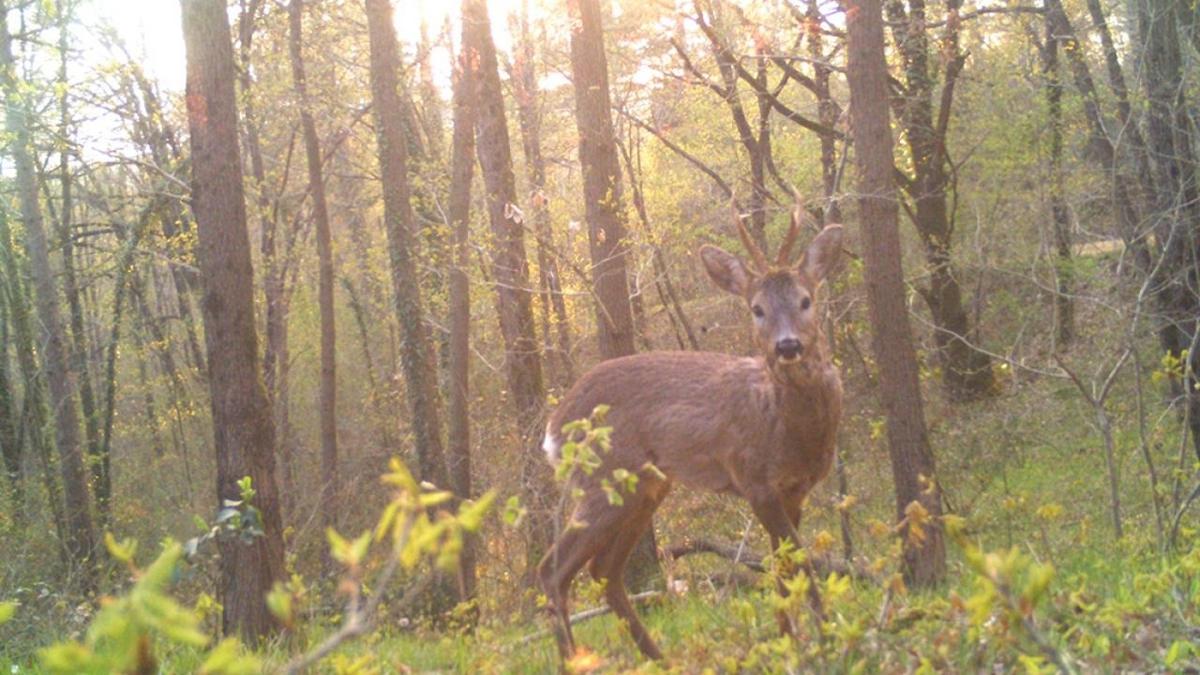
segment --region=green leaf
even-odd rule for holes
[[[514,526],[521,520],[525,513],[525,509],[521,505],[519,496],[514,494],[506,500],[502,515],[502,519],[507,526]]]
[[[133,557],[137,547],[136,542],[129,540],[122,542],[117,542],[111,532],[106,532],[104,541],[107,549],[112,557],[117,560],[128,565],[133,563]]]
[[[85,646],[74,642],[65,642],[42,649],[39,653],[40,662],[48,671],[56,673],[75,673],[96,671],[100,665],[96,661],[95,654]]]
[[[235,638],[226,638],[211,651],[199,670],[200,675],[251,675],[262,672],[264,666],[257,657],[244,653],[240,642]]]
[[[461,526],[468,531],[474,532],[480,528],[483,520],[495,500],[496,494],[494,490],[490,490],[476,501],[466,501],[461,505],[458,520]]]
[[[1176,640],[1171,645],[1164,658],[1164,662],[1168,667],[1172,666],[1181,659],[1185,658],[1193,652],[1194,648],[1190,643],[1184,640]]]
[[[13,602],[0,602],[0,626],[12,619],[15,614],[17,606],[17,603]]]
[[[277,582],[267,595],[266,603],[269,610],[276,619],[286,627],[291,627],[294,622],[294,609],[291,593],[286,590],[281,583]],[[217,649],[221,648],[220,644]]]

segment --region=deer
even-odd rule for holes
[[[712,245],[701,246],[698,255],[709,277],[721,289],[743,299],[752,319],[757,356],[744,357],[712,352],[680,351],[649,352],[603,361],[577,380],[549,418],[542,448],[553,466],[561,462],[564,424],[588,418],[598,406],[607,406],[605,421],[611,428],[609,448],[595,472],[572,472],[567,483],[579,497],[568,522],[538,565],[537,577],[546,599],[558,648],[564,662],[576,654],[567,605],[571,582],[584,565],[603,587],[607,605],[626,625],[642,655],[652,660],[664,657],[639,619],[627,596],[623,575],[630,554],[673,485],[743,497],[766,530],[774,551],[786,540],[802,551],[797,529],[805,496],[828,474],[834,460],[836,434],[842,411],[842,383],[822,329],[819,291],[825,278],[836,269],[844,233],[841,224],[829,224],[814,237],[797,263],[788,262],[805,214],[798,199],[789,227],[773,263],[753,241],[734,205],[734,224],[750,261]],[[619,468],[638,476],[633,491],[614,504],[600,481]],[[801,565],[810,578],[809,597],[819,618],[821,601],[812,567]],[[792,634],[791,620],[781,611],[778,618],[783,632]],[[780,579],[778,592],[788,593]]]

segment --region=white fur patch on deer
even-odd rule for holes
[[[554,438],[551,425],[547,424],[546,430],[542,446],[548,460],[552,464],[557,464],[560,458],[560,444]]]

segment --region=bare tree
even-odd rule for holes
[[[521,441],[519,461],[524,497],[531,516],[528,527],[527,569],[532,569],[548,545],[552,531],[548,518],[553,501],[553,489],[548,468],[535,441],[542,431],[545,393],[541,360],[532,312],[532,299],[524,238],[524,224],[516,194],[510,143],[497,59],[485,0],[464,0],[462,6],[464,27],[463,48],[478,67],[476,98],[478,110],[477,127],[477,147],[492,234],[491,266],[496,293],[496,309],[504,343],[508,390],[515,406],[517,428]]]
[[[68,75],[71,10],[70,4],[59,0],[54,8],[57,15],[59,66],[57,79],[58,89],[59,123],[58,127],[59,161],[58,174],[60,195],[57,232],[61,248],[63,289],[67,299],[71,332],[70,355],[77,380],[84,427],[84,435],[99,528],[106,529],[110,520],[112,487],[110,472],[110,458],[101,451],[98,404],[93,385],[88,355],[90,351],[84,324],[84,312],[77,274],[73,227],[74,205],[74,181],[71,164],[71,132],[70,89]]]
[[[568,7],[572,20],[571,43],[571,59],[576,107],[576,124],[579,136],[579,156],[583,174],[584,196],[596,300],[596,320],[601,358],[610,360],[635,353],[633,316],[631,310],[626,261],[628,257],[626,218],[622,201],[621,174],[611,114],[607,61],[604,48],[599,0],[570,0]],[[634,588],[644,587],[659,574],[653,528],[649,526],[632,551],[629,566],[629,581]]]
[[[1052,231],[1056,258],[1055,273],[1055,336],[1058,349],[1066,347],[1074,338],[1074,313],[1070,217],[1065,197],[1064,182],[1063,152],[1062,84],[1059,69],[1059,42],[1052,30],[1050,22],[1046,21],[1046,39],[1040,46],[1050,136],[1049,179],[1049,197],[1053,227]]]
[[[554,243],[551,229],[548,199],[545,193],[546,165],[542,150],[541,130],[543,117],[541,93],[538,89],[537,74],[534,62],[536,52],[529,26],[527,6],[523,4],[518,30],[513,32],[519,37],[513,60],[511,76],[529,184],[530,196],[528,203],[529,214],[538,241],[536,247],[541,301],[543,341],[547,352],[555,355],[557,363],[557,383],[564,391],[573,381],[575,376],[572,355],[572,340],[556,253],[552,248]],[[552,349],[552,333],[557,334],[557,345]],[[554,316],[552,332],[550,316],[552,311]]]
[[[56,278],[51,268],[48,245],[38,191],[37,177],[31,137],[30,109],[17,74],[12,45],[13,37],[6,26],[0,26],[0,84],[3,88],[6,107],[5,118],[7,131],[10,136],[9,149],[15,163],[18,198],[33,281],[37,313],[42,330],[40,348],[55,426],[60,469],[65,501],[65,514],[68,530],[66,545],[70,560],[78,568],[85,591],[94,589],[96,543],[83,457],[75,379],[71,371],[60,310],[61,299]],[[0,18],[7,19],[8,3],[0,0]]]
[[[927,586],[938,582],[945,576],[945,553],[941,522],[941,498],[934,471],[934,458],[928,440],[905,294],[898,226],[898,205],[893,173],[893,147],[888,111],[888,74],[884,54],[883,21],[880,0],[854,0],[847,5],[848,82],[850,89],[850,112],[859,177],[859,207],[868,301],[880,382],[880,393],[886,414],[888,442],[896,494],[897,514],[903,525],[905,576],[912,585]],[[922,510],[929,517],[920,519]]]
[[[476,80],[475,65],[465,49],[461,49],[456,62],[453,101],[453,130],[451,150],[451,179],[448,212],[454,247],[454,258],[449,270],[449,324],[450,328],[448,366],[449,376],[447,457],[449,478],[456,497],[461,500],[470,499],[472,490],[471,469],[470,395],[470,281],[468,275],[470,264],[470,206],[475,160],[474,136],[476,124],[475,92]],[[466,538],[460,557],[460,600],[469,600],[475,595],[475,544],[472,538]]]
[[[274,631],[275,622],[265,604],[266,592],[284,576],[282,529],[274,462],[274,434],[269,403],[258,369],[258,352],[253,303],[253,280],[238,140],[238,116],[235,102],[233,53],[224,0],[181,0],[187,67],[186,97],[192,161],[192,206],[198,225],[198,263],[204,286],[203,308],[215,449],[217,457],[217,504],[240,499],[239,480],[249,475],[257,494],[254,503],[262,516],[262,533],[249,545],[239,540],[221,539],[221,596],[224,631],[254,641]]]
[[[407,169],[408,156],[397,79],[400,63],[390,0],[366,0],[370,45],[370,74],[384,202],[384,219],[388,240],[395,308],[401,331],[402,349],[401,358],[406,384],[418,461],[422,479],[441,486],[447,485],[446,468],[441,439],[440,413],[436,385],[437,380],[428,330],[424,323],[424,306],[416,272],[414,241],[415,226],[411,205]]]
[[[889,0],[886,5],[889,25],[903,64],[904,80],[900,94],[893,100],[911,158],[912,176],[905,179],[903,187],[914,203],[909,215],[924,246],[929,275],[929,287],[918,287],[930,310],[936,344],[943,364],[943,382],[950,397],[955,400],[972,400],[991,395],[994,379],[989,356],[968,343],[973,333],[962,297],[962,286],[952,258],[952,247],[955,221],[949,194],[953,188],[953,168],[948,152],[948,133],[955,88],[968,56],[959,49],[960,0],[946,0],[947,16],[940,41],[945,63],[940,75],[930,57],[927,8],[924,0]],[[935,88],[939,81],[941,85],[936,106],[934,102]]]
[[[1146,136],[1154,178],[1154,190],[1151,194],[1153,222],[1162,260],[1153,273],[1154,291],[1161,313],[1159,328],[1160,343],[1169,354],[1186,361],[1184,376],[1177,384],[1197,458],[1200,454],[1200,359],[1198,323],[1200,312],[1200,193],[1196,172],[1196,133],[1186,89],[1181,83],[1185,72],[1179,24],[1174,3],[1166,0],[1140,0],[1136,4],[1147,107]]]
[[[303,51],[302,21],[303,17],[303,0],[291,0],[289,7],[289,49],[293,82],[299,105],[308,172],[308,191],[312,198],[319,264],[318,299],[320,318],[320,383],[319,406],[321,449],[321,482],[319,503],[323,521],[327,528],[336,527],[339,509],[339,494],[336,395],[336,333],[334,307],[334,266],[330,226],[322,166],[322,154],[307,88]],[[327,567],[331,561],[325,557]]]

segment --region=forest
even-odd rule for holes
[[[815,672],[1197,672],[1200,654],[1200,7],[1184,0],[482,0],[0,0],[0,452],[0,669],[6,673]]]

